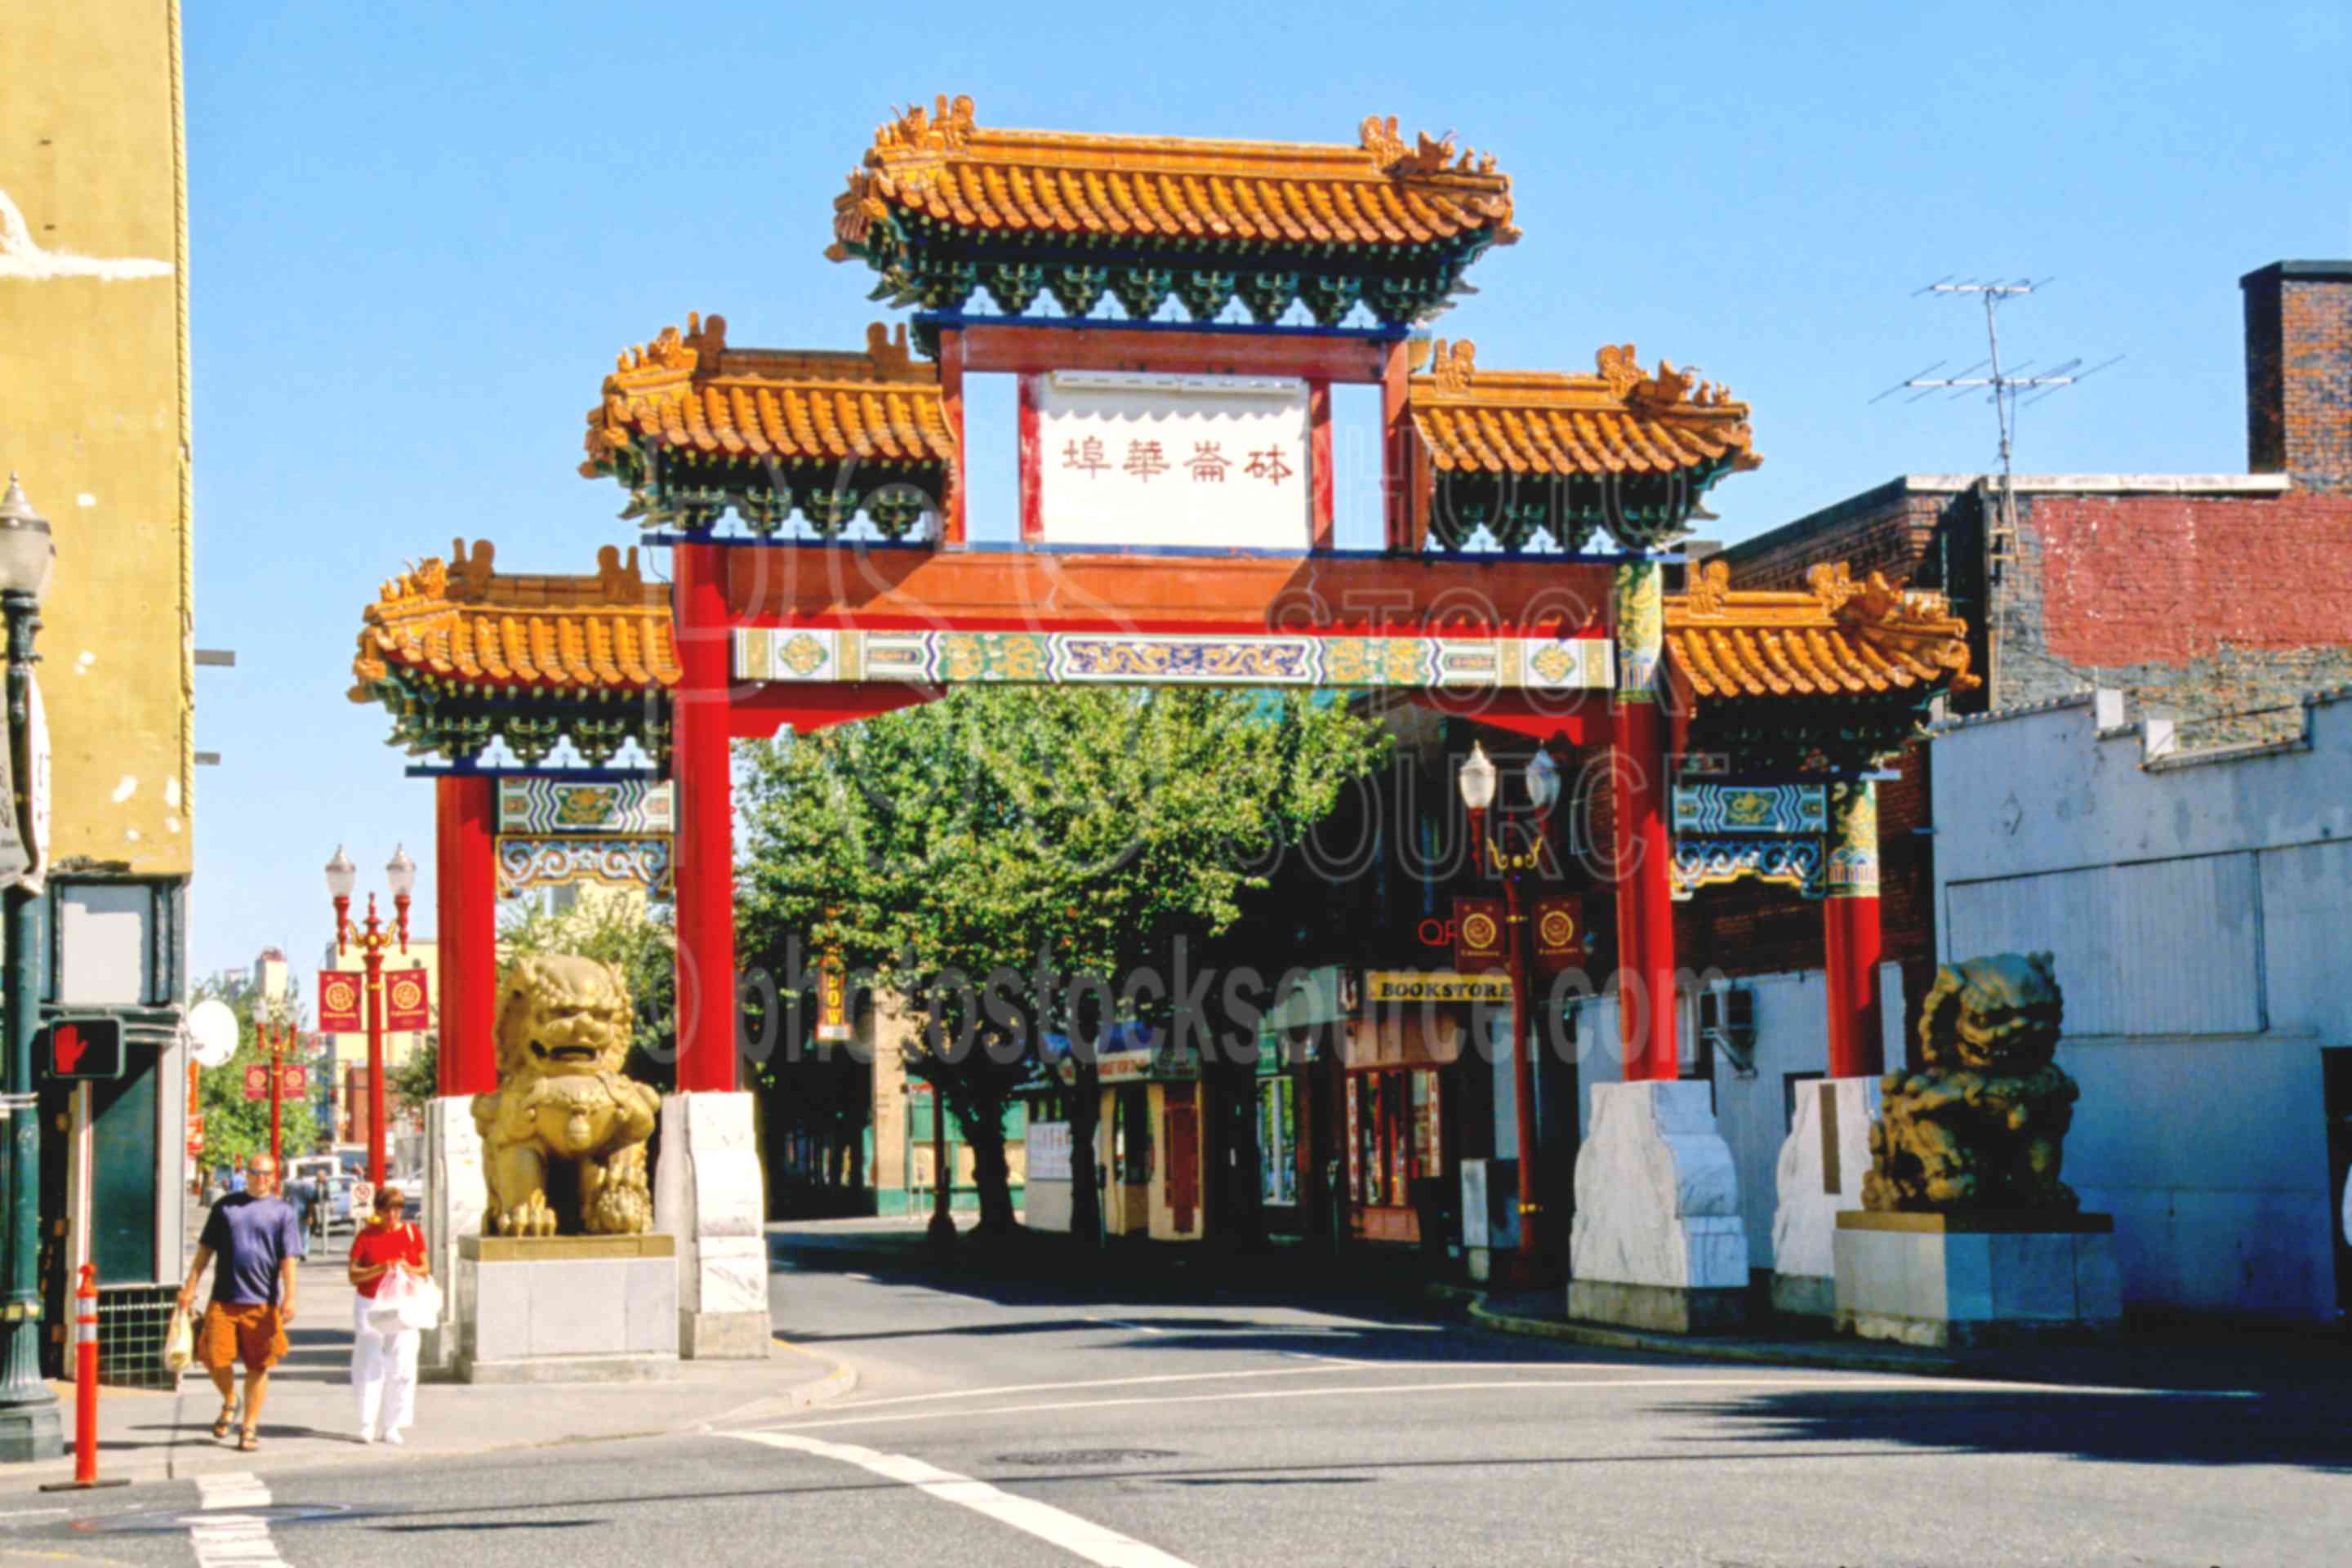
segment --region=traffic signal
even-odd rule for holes
[[[47,1029],[50,1076],[68,1080],[109,1080],[122,1078],[125,1067],[122,1021],[112,1017],[88,1017],[55,1020]]]

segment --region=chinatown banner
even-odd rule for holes
[[[365,1025],[362,1014],[362,976],[356,973],[344,971],[321,971],[319,975],[319,1024],[321,1032],[332,1034],[353,1034],[364,1032]]]
[[[1454,967],[1461,973],[1475,973],[1504,968],[1507,964],[1507,932],[1504,901],[1496,899],[1456,897],[1454,900]]]
[[[418,967],[387,972],[383,976],[386,1016],[383,1026],[388,1033],[420,1032],[431,1026],[426,973]]]
[[[1584,966],[1589,958],[1582,898],[1553,895],[1534,900],[1531,923],[1533,967],[1539,973],[1554,973]]]
[[[296,1100],[306,1098],[308,1093],[307,1067],[298,1063],[286,1063],[278,1067],[279,1094],[282,1100]],[[249,1101],[266,1100],[270,1097],[269,1068],[267,1063],[253,1063],[247,1066],[244,1074],[243,1097]]]

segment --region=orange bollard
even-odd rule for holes
[[[128,1484],[127,1479],[103,1481],[98,1478],[97,1457],[98,1318],[94,1265],[84,1263],[80,1268],[80,1284],[75,1295],[79,1311],[77,1318],[76,1475],[72,1481],[44,1484],[42,1490],[83,1489]]]

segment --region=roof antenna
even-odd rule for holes
[[[1949,391],[1955,397],[1983,388],[1996,411],[1999,434],[1999,515],[1985,531],[1985,572],[1988,587],[2000,581],[2002,563],[2014,545],[2015,527],[2012,452],[2020,395],[2030,405],[2115,364],[2125,356],[2117,355],[2088,370],[2079,370],[2082,359],[2073,359],[2034,376],[2016,374],[2032,362],[2004,368],[2000,357],[1996,312],[2000,305],[2048,286],[2054,279],[1955,282],[1948,277],[1914,291],[1914,296],[1977,296],[1983,302],[1989,356],[1958,376],[1934,377],[1930,374],[1943,361],[1888,388],[1868,401],[1874,404],[1899,392],[1913,391],[1912,402],[1937,391]],[[1996,707],[1999,700],[1994,669],[1987,669],[1987,687]]]

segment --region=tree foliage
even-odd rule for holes
[[[222,1067],[199,1070],[199,1101],[205,1137],[204,1165],[207,1168],[241,1163],[269,1148],[269,1100],[247,1100],[244,1094],[247,1068],[270,1059],[258,1047],[257,1011],[272,1005],[249,987],[226,992],[208,984],[198,986],[194,1000],[219,999],[231,1008],[238,1023],[238,1043],[235,1054]],[[321,1127],[311,1099],[286,1099],[280,1105],[280,1151],[287,1160],[311,1152],[322,1142]],[[320,1093],[332,1064],[325,1058],[311,1059],[296,1053],[288,1059],[307,1064],[311,1095]],[[288,1001],[275,1005],[283,1011],[264,1016],[300,1025],[299,1004]]]
[[[744,805],[749,855],[738,900],[743,960],[803,986],[822,948],[836,945],[849,969],[906,995],[926,1026],[907,1067],[940,1089],[975,1150],[985,1229],[1012,1223],[1001,1127],[1008,1094],[1030,1072],[1038,1032],[1063,1028],[1086,1038],[1114,1019],[1168,1022],[1179,939],[1205,960],[1204,942],[1234,925],[1280,859],[1386,752],[1385,732],[1340,704],[1309,696],[1213,690],[964,687],[939,701],[852,726],[750,748]],[[1091,1233],[1093,1082],[1089,1067],[1079,1083],[1076,1180],[1082,1234]],[[1074,990],[1076,975],[1098,976],[1102,990]]]

